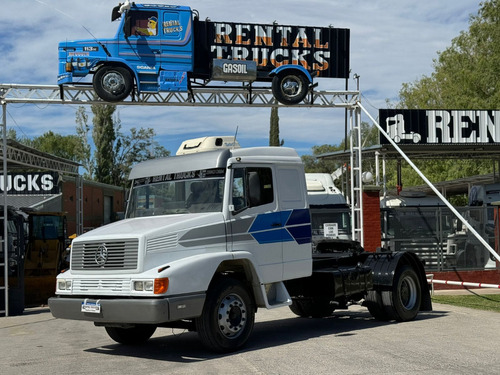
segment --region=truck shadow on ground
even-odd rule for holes
[[[236,353],[242,353],[285,345],[320,337],[330,336],[333,340],[337,337],[356,335],[361,331],[389,325],[406,324],[412,324],[412,322],[401,323],[376,321],[367,311],[363,312],[339,311],[329,318],[317,319],[290,317],[260,322],[256,322],[253,332],[246,346]],[[85,349],[88,353],[133,357],[183,363],[196,362],[220,358],[233,355],[233,353],[225,354],[212,353],[204,347],[198,339],[197,333],[177,330],[173,331],[164,328],[159,330],[146,344],[139,346],[129,346],[114,344],[93,348]],[[442,317],[448,315],[446,311],[420,312],[415,322]],[[167,336],[159,336],[164,332]]]

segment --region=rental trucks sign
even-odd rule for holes
[[[309,71],[317,71],[319,76],[337,78],[349,78],[349,29],[274,25],[209,22],[207,33],[210,51],[213,59],[247,60],[255,61],[259,68],[271,69],[289,64],[300,65]]]
[[[380,125],[396,143],[403,144],[490,144],[500,143],[500,110],[411,110],[379,109],[379,116]],[[380,144],[390,144],[385,136],[381,135]]]
[[[59,193],[58,182],[58,172],[30,172],[28,173],[9,173],[7,176],[7,181],[4,181],[4,176],[0,174],[0,191],[3,193],[6,188],[8,194],[27,195],[55,194]]]

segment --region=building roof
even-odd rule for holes
[[[402,150],[411,160],[420,159],[486,159],[498,162],[500,170],[500,148],[498,144],[487,144],[431,145],[411,145],[405,144],[399,146]],[[497,169],[496,173],[491,173],[483,175],[476,175],[449,181],[436,182],[432,184],[446,196],[468,193],[471,186],[476,185],[487,184],[495,182],[499,177],[499,172]],[[391,145],[377,145],[361,149],[363,159],[370,158],[374,159],[377,152],[380,157],[385,157],[385,159],[403,159],[403,156]],[[335,159],[345,162],[349,160],[350,156],[350,150],[345,151],[340,151],[318,155],[317,158],[324,159]],[[432,190],[427,184],[417,186],[412,186],[410,190],[422,191],[432,195]]]
[[[485,159],[500,160],[500,148],[498,144],[482,144],[438,145],[411,145],[405,144],[399,146],[406,155],[411,159]],[[398,159],[403,158],[399,152],[391,145],[376,145],[368,147],[362,149],[362,154],[363,158],[374,158],[376,152],[390,159]],[[350,150],[322,154],[317,156],[317,158],[324,159],[334,159],[345,160],[350,158]]]

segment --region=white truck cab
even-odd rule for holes
[[[183,155],[147,161],[134,167],[129,175],[132,183],[125,219],[94,230],[78,237],[72,242],[71,269],[58,276],[56,296],[49,301],[53,316],[64,318],[90,320],[107,327],[108,332],[122,333],[127,324],[145,324],[156,325],[200,316],[211,284],[222,274],[232,274],[236,284],[243,284],[256,303],[239,298],[237,303],[244,302],[247,315],[258,307],[272,307],[292,304],[283,284],[284,280],[309,276],[312,270],[310,217],[308,209],[303,165],[299,156],[291,148],[238,148]],[[230,328],[239,336],[243,328]]]
[[[158,327],[182,328],[197,331],[203,344],[214,351],[225,352],[237,350],[246,343],[252,331],[257,309],[287,306],[300,317],[329,317],[335,310],[363,300],[368,309],[376,319],[405,321],[414,319],[418,311],[432,308],[423,266],[412,253],[367,253],[355,241],[334,239],[320,241],[313,255],[311,221],[303,163],[294,150],[280,147],[236,148],[187,154],[144,162],[133,168],[130,175],[132,183],[125,220],[100,227],[73,240],[70,269],[57,276],[56,297],[48,299],[51,312],[57,318],[93,321],[96,326],[104,326],[111,339],[123,344],[137,344],[147,341]]]

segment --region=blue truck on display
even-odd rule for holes
[[[59,43],[59,69],[58,82],[60,86],[84,83],[87,75],[93,75],[92,84],[98,96],[105,101],[118,102],[135,93],[180,92],[189,92],[193,85],[207,86],[211,81],[243,82],[242,89],[250,89],[254,82],[272,82],[273,95],[281,104],[290,105],[300,103],[314,86],[312,77],[349,78],[349,28],[287,26],[274,24],[259,24],[201,21],[197,12],[189,7],[157,4],[138,4],[126,2],[113,8],[111,21],[120,20],[118,30],[114,38],[67,41]]]

